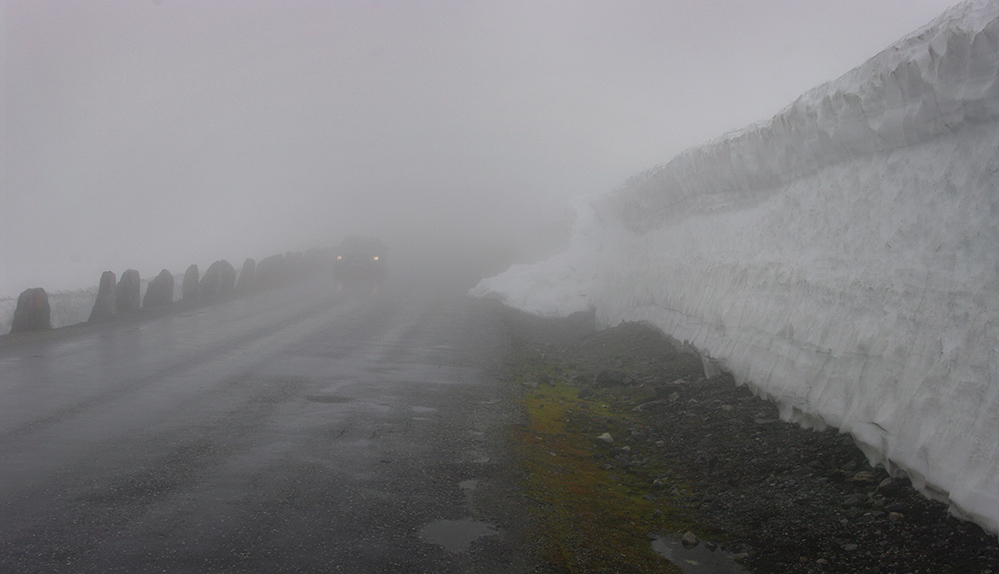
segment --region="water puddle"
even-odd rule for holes
[[[656,536],[651,543],[652,550],[679,567],[686,574],[748,574],[748,572],[732,559],[732,554],[719,549],[713,551],[708,549],[703,542],[691,548],[685,548],[679,539],[660,536]]]
[[[426,542],[439,545],[451,552],[458,553],[465,552],[472,543],[481,537],[499,535],[499,530],[487,523],[475,521],[471,519],[464,519],[460,520],[436,520],[421,528],[419,535]]]

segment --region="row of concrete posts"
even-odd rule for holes
[[[258,265],[252,257],[245,260],[237,280],[235,268],[226,260],[218,260],[200,277],[198,265],[192,265],[186,270],[181,285],[181,302],[187,304],[212,302],[236,294],[274,287],[289,279],[302,277],[328,264],[328,251],[315,249],[304,253],[291,253],[266,257]],[[138,271],[129,268],[118,281],[114,272],[106,271],[102,274],[95,303],[87,322],[92,323],[110,321],[121,315],[132,313],[140,310],[140,276]],[[19,295],[10,333],[51,329],[50,307],[46,291],[40,287],[26,290]],[[164,268],[148,285],[141,303],[142,309],[174,304],[174,276]]]

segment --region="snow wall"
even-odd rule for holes
[[[957,6],[841,78],[806,93],[772,119],[725,136],[634,177],[609,195],[579,202],[573,238],[567,251],[539,264],[513,266],[503,274],[482,281],[469,294],[500,299],[508,305],[546,317],[593,309],[603,327],[626,321],[644,321],[701,351],[708,369],[721,369],[779,404],[783,418],[811,426],[832,425],[854,436],[873,462],[905,473],[928,495],[950,503],[952,510],[995,532],[999,529],[999,121],[999,1],[973,1]]]

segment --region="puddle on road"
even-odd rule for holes
[[[488,523],[480,522],[468,519],[460,520],[437,520],[428,524],[421,529],[419,535],[426,542],[439,545],[451,552],[458,553],[465,552],[473,541],[483,537],[499,535],[500,531]]]
[[[732,554],[719,549],[712,551],[705,547],[703,542],[692,548],[685,548],[680,540],[667,537],[658,536],[651,541],[652,550],[665,558],[682,569],[685,574],[747,574],[747,571],[732,559]]]

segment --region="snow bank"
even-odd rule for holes
[[[701,350],[709,367],[723,369],[780,404],[783,418],[811,425],[832,425],[855,436],[872,460],[906,473],[926,494],[950,502],[954,510],[997,532],[999,526],[999,122],[999,1],[975,1],[959,5],[842,78],[808,92],[771,119],[686,152],[666,164],[634,177],[614,192],[579,206],[575,238],[567,251],[543,263],[513,268],[481,283],[469,293],[549,317],[593,308],[601,325],[644,320]]]

